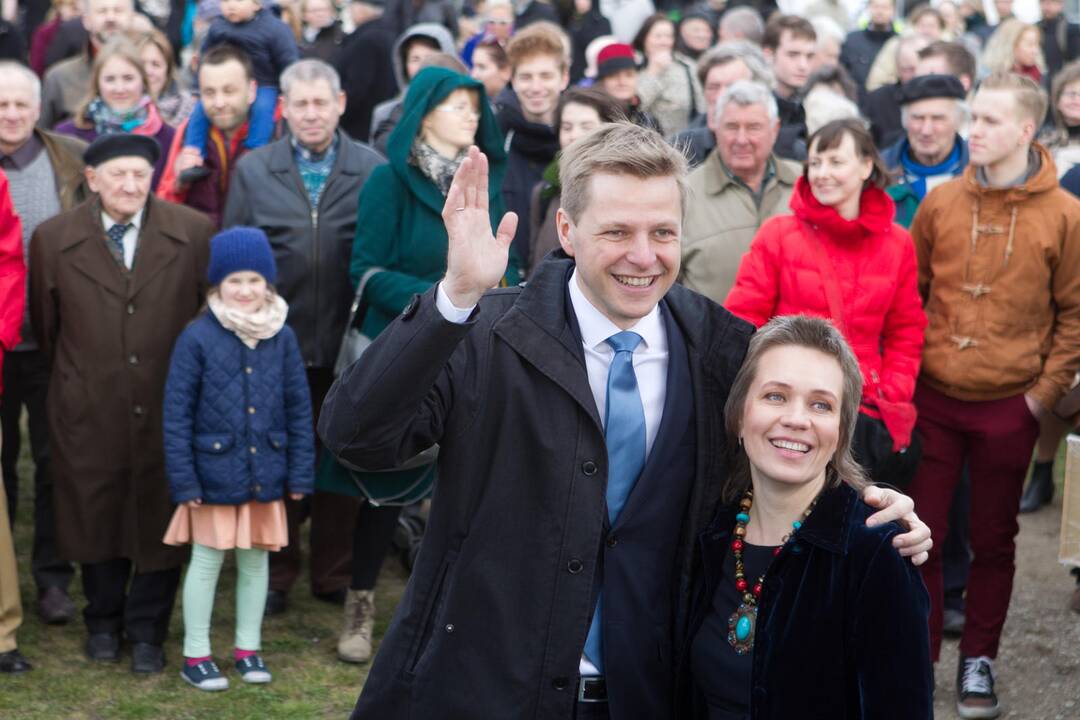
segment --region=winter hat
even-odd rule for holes
[[[637,67],[633,48],[629,44],[621,43],[613,43],[603,48],[598,54],[597,65],[597,76],[598,80],[625,69],[633,69]]]
[[[115,158],[132,156],[145,158],[150,165],[155,165],[160,156],[160,148],[157,141],[153,138],[148,136],[125,133],[116,133],[98,137],[84,150],[83,157],[84,162],[87,166],[96,167]]]
[[[934,98],[951,98],[962,100],[967,96],[965,90],[959,79],[951,75],[931,74],[912,78],[901,87],[899,105],[905,105],[925,99]]]
[[[231,273],[242,271],[253,271],[259,273],[270,285],[276,280],[276,267],[272,251],[267,237],[264,231],[255,227],[236,226],[220,232],[211,239],[208,279],[211,285],[217,286]]]

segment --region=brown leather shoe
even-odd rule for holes
[[[37,608],[40,617],[45,624],[56,625],[66,624],[74,618],[76,610],[75,605],[65,590],[56,586],[49,586],[39,594]]]
[[[1080,613],[1080,585],[1077,585],[1072,594],[1069,603],[1069,607],[1073,612]]]

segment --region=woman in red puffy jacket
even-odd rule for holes
[[[776,315],[801,314],[830,318],[841,331],[858,357],[864,380],[862,404],[854,441],[856,456],[875,481],[907,485],[918,460],[918,440],[913,437],[915,410],[912,400],[927,323],[917,289],[917,269],[913,244],[906,230],[893,223],[894,204],[884,191],[889,177],[868,131],[858,119],[842,119],[826,124],[810,137],[808,162],[790,200],[792,215],[772,218],[761,227],[743,261],[725,305],[733,313],[760,326]]]

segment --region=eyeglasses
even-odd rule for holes
[[[481,114],[480,110],[475,108],[471,104],[465,103],[457,103],[455,104],[443,104],[436,107],[436,110],[447,113],[452,113],[463,116],[470,116],[479,120]]]
[[[1060,98],[1062,100],[1080,100],[1080,91],[1066,91],[1061,93]]]
[[[487,24],[498,25],[508,25],[512,24],[512,20],[502,19],[488,18],[483,21]]]

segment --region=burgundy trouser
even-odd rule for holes
[[[923,439],[923,456],[910,491],[920,517],[931,529],[935,545],[921,571],[931,599],[930,632],[933,661],[939,660],[942,631],[943,595],[942,542],[948,534],[949,510],[965,461],[969,464],[971,485],[970,506],[970,543],[973,556],[967,589],[965,626],[959,649],[962,655],[995,657],[1009,605],[1014,575],[1015,537],[1019,529],[1017,519],[1019,499],[1040,426],[1026,406],[1023,394],[995,401],[971,402],[953,399],[920,383],[913,397],[918,410],[918,427]]]

